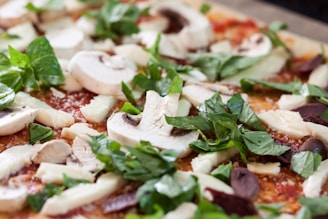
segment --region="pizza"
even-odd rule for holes
[[[286,25],[279,21],[266,24],[216,3],[197,0],[173,1],[144,0],[130,1],[108,0],[3,0],[0,6],[0,218],[130,218],[206,218],[326,218],[328,214],[328,162],[327,158],[328,136],[328,84],[327,45],[288,32]]]

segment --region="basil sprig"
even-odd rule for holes
[[[279,37],[277,34],[278,31],[284,30],[288,29],[288,26],[280,21],[273,21],[270,25],[269,23],[269,28],[267,29],[262,28],[261,31],[264,34],[270,39],[273,46],[278,47],[280,46],[287,50],[290,54],[291,53],[290,49],[287,46]]]
[[[24,54],[10,46],[8,47],[9,57],[3,54],[0,54],[0,69],[5,70],[0,76],[1,89],[0,92],[0,109],[3,109],[8,106],[13,102],[13,96],[8,94],[11,89],[17,92],[25,88],[30,88],[36,90],[40,90],[40,84],[48,87],[60,85],[64,82],[64,77],[60,66],[52,48],[48,40],[44,37],[37,37],[29,44],[26,50],[26,54]]]
[[[252,66],[264,59],[265,56],[252,57],[235,55],[230,54],[221,52],[219,53],[212,53],[192,54],[188,57],[195,67],[199,68],[201,72],[202,72],[206,75],[208,79],[212,81],[216,81],[224,79],[230,77],[239,73],[239,72]]]
[[[303,151],[293,154],[291,161],[291,165],[290,167],[292,170],[305,178],[306,178],[313,174],[317,169],[321,162],[322,158],[319,153],[317,153],[309,151]]]
[[[35,123],[31,123],[29,126],[29,128],[30,144],[34,144],[39,141],[42,142],[44,142],[50,140],[54,138],[54,134],[52,129],[48,127],[40,125]]]

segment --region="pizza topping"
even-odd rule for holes
[[[38,148],[38,149],[32,156],[32,161],[35,163],[40,163],[44,162],[53,163],[63,163],[65,162],[67,157],[71,154],[72,150],[70,146],[65,141],[61,140],[52,140],[42,144],[42,146]]]
[[[171,19],[173,18],[167,15],[175,15],[173,16],[175,26],[178,20],[178,25],[173,28],[171,28],[170,32],[177,32],[170,34],[178,39],[181,44],[186,48],[191,50],[203,48],[207,47],[214,39],[214,35],[212,30],[211,25],[207,18],[199,12],[181,3],[168,1],[169,2],[161,2],[153,6],[152,10]],[[169,28],[172,26],[170,24]]]
[[[247,169],[252,172],[258,174],[270,174],[275,175],[279,174],[281,170],[279,162],[273,162],[275,163],[269,162],[271,163],[265,163],[251,162],[247,164]]]
[[[123,56],[129,59],[138,65],[140,65],[145,66],[150,58],[150,56],[141,46],[134,44],[124,44],[122,45],[117,46],[112,50],[118,55]]]
[[[137,205],[138,203],[137,199],[136,198],[136,192],[130,192],[110,199],[105,202],[102,207],[103,207],[104,214],[105,213],[117,212],[123,210],[124,210]]]
[[[27,194],[28,196],[27,189],[24,187],[12,188],[10,187],[0,186],[0,212],[16,212],[21,210],[25,207]]]
[[[252,202],[249,199],[241,197],[237,195],[228,194],[223,192],[217,191],[213,189],[209,188],[207,188],[207,192],[208,191],[212,194],[213,198],[212,202],[223,208],[224,212],[229,215],[231,215],[235,214],[239,216],[244,216],[257,215],[257,211],[254,206]],[[243,206],[241,207],[236,207],[238,206]]]
[[[282,94],[277,102],[277,106],[278,104],[279,109],[286,110],[292,110],[298,107],[302,107],[304,105],[308,102],[308,98],[300,95],[290,94]]]
[[[315,69],[321,64],[323,60],[323,56],[322,54],[318,54],[318,55],[311,59],[307,61],[302,63],[303,64],[299,65],[297,69],[298,73],[302,75],[303,76],[307,75],[313,71]]]
[[[324,88],[328,87],[328,66],[327,64],[324,64],[320,65],[312,71],[309,77],[308,82],[310,84],[316,85],[322,88]]]
[[[322,159],[323,160],[327,159],[327,148],[325,144],[319,139],[315,138],[309,138],[300,146],[299,151],[310,151],[318,153],[321,155]]]
[[[233,188],[235,194],[241,197],[252,200],[256,197],[259,191],[259,183],[255,175],[251,172],[245,168],[241,167],[234,167],[232,170],[230,180],[231,187]]]
[[[64,127],[61,132],[61,136],[65,138],[73,140],[78,136],[87,135],[94,136],[99,135],[99,132],[96,130],[90,127],[91,126],[87,123],[75,123],[69,127]]]
[[[123,112],[114,113],[107,121],[107,129],[109,138],[120,142],[127,145],[136,145],[141,140],[150,141],[154,146],[165,149],[173,149],[179,151],[181,156],[185,156],[190,153],[190,150],[188,144],[197,139],[199,134],[196,132],[191,132],[181,136],[172,136],[171,133],[173,127],[165,122],[165,115],[175,116],[178,110],[179,94],[170,94],[162,98],[155,91],[148,91],[146,94],[146,101],[143,113],[139,115],[142,117],[140,121],[136,126],[126,122],[124,119],[125,117]]]
[[[259,34],[254,34],[252,35],[248,38],[243,41],[239,46],[234,49],[233,53],[236,55],[248,56],[255,57],[269,54],[272,48],[272,46],[271,42],[269,38],[263,34],[257,33]]]
[[[118,97],[122,97],[121,88],[121,82],[130,83],[136,73],[137,68],[133,62],[126,58],[121,56],[110,56],[104,52],[92,51],[83,51],[74,55],[69,64],[68,69],[73,75],[83,86],[85,88],[97,94],[108,95]]]
[[[307,151],[302,151],[292,155],[291,164],[290,168],[295,172],[302,176],[302,177],[307,178],[311,175],[316,171],[321,162],[322,158],[317,152]]]
[[[14,108],[5,108],[4,110],[0,111],[0,136],[4,136],[16,133],[16,132],[20,131],[26,127],[32,122],[34,121],[36,114],[36,110],[26,107],[16,107]]]
[[[299,112],[302,117],[304,121],[311,122],[323,125],[328,126],[328,120],[324,117],[322,116],[325,112],[327,109],[327,105],[320,103],[310,103],[306,104],[297,108],[294,108],[293,111]]]
[[[194,215],[196,211],[197,207],[198,206],[191,202],[185,202],[180,205],[174,210],[167,213],[164,217],[164,219],[174,219],[178,218],[183,219],[192,218]]]

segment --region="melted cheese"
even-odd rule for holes
[[[309,177],[304,181],[302,185],[303,187],[303,192],[306,198],[307,197],[312,197],[310,198],[319,197],[320,195],[320,193],[323,185],[324,185],[328,178],[328,159],[327,159],[323,161],[322,161],[317,170]]]

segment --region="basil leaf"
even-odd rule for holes
[[[322,88],[318,86],[310,84],[303,84],[299,91],[299,94],[306,97],[308,96],[311,97],[319,97],[328,98],[328,92],[326,91]]]
[[[168,174],[164,174],[161,178],[148,181],[140,187],[137,192],[137,199],[139,200],[139,204],[142,211],[147,214],[155,213],[154,205],[159,206],[164,212],[168,212],[174,209],[184,202],[192,201],[196,193],[195,191],[197,185],[195,177],[190,176],[181,182],[175,180],[175,178]]]
[[[260,29],[262,33],[268,37],[273,45],[273,46],[277,47],[281,46],[282,47],[288,51],[290,54],[290,50],[289,49],[283,41],[278,37],[276,33],[270,30],[268,30],[261,28],[263,29]]]
[[[179,153],[171,150],[163,150],[166,152],[160,152],[149,143],[147,142],[141,142],[135,147],[125,146],[129,153],[126,153],[120,150],[120,144],[114,141],[108,140],[105,134],[102,134],[98,136],[91,136],[91,140],[89,143],[93,152],[99,160],[103,162],[107,171],[111,171],[122,175],[126,179],[143,182],[151,179],[159,177],[167,173],[171,173],[175,172],[176,168],[175,164],[173,163],[176,159]],[[148,162],[143,162],[146,160]]]
[[[8,40],[15,39],[20,39],[20,36],[15,34],[11,34],[7,32],[1,32],[0,30],[0,40],[6,40],[10,39]]]
[[[276,32],[283,30],[287,30],[288,28],[288,26],[284,23],[280,21],[274,21],[270,23],[269,26],[269,30],[274,33],[278,33]]]
[[[213,129],[210,123],[204,118],[200,116],[196,116],[180,117],[173,117],[165,116],[166,122],[171,125],[178,128],[188,130],[211,130]]]
[[[125,96],[132,105],[136,106],[137,104],[134,96],[131,89],[128,87],[124,81],[121,82],[122,92],[123,92]]]
[[[279,216],[281,214],[281,210],[280,209],[284,207],[287,204],[283,203],[273,203],[271,204],[256,204],[256,208],[260,210],[272,213],[270,216],[272,215],[272,216],[276,215],[274,216]]]
[[[302,197],[298,199],[299,203],[304,207],[307,207],[313,216],[317,216],[328,215],[328,196],[321,196],[323,197],[313,198],[304,198]]]
[[[15,93],[19,91],[23,88],[23,81],[21,76],[21,72],[19,71],[11,70],[13,71],[9,71],[3,74],[0,74],[0,82],[6,85],[11,88],[15,91]]]
[[[149,78],[143,74],[140,73],[138,74],[133,78],[133,82],[141,88],[145,89],[146,90],[156,90],[156,82],[153,80]]]
[[[291,165],[290,167],[293,171],[297,173],[303,177],[306,178],[313,174],[317,169],[321,162],[321,158],[320,154],[314,152],[308,151],[303,151],[293,154],[291,161]]]
[[[211,10],[211,6],[209,4],[205,3],[203,3],[200,8],[200,12],[203,14],[205,14]]]
[[[32,12],[41,13],[47,11],[51,11],[60,10],[64,8],[64,0],[49,0],[45,2],[44,2],[42,6],[40,7],[35,6],[32,2],[30,2],[24,7],[28,10]]]
[[[259,155],[269,155],[278,156],[283,154],[287,151],[290,150],[290,147],[277,144],[274,141],[268,133],[264,131],[244,131],[242,135],[242,137],[248,149],[252,152]]]
[[[35,123],[31,123],[30,125],[29,123],[29,130],[30,144],[34,144],[39,141],[42,142],[44,142],[50,140],[54,138],[54,134],[52,129],[48,127],[43,126]]]
[[[308,207],[304,207],[304,205],[297,213],[294,218],[297,219],[312,219],[312,215],[310,209]]]
[[[302,87],[302,82],[297,78],[292,82],[285,83],[281,83],[269,82],[261,80],[247,78],[241,80],[241,86],[243,91],[246,92],[247,92],[252,90],[254,85],[257,84],[262,85],[262,86],[271,88],[283,91],[290,93],[298,94]]]
[[[8,49],[10,57],[10,62],[12,66],[16,66],[23,69],[29,67],[30,63],[29,57],[25,54],[24,54],[10,46],[8,46]]]
[[[125,102],[121,109],[120,110],[121,112],[125,112],[129,114],[136,115],[140,114],[141,112],[138,108],[134,106],[129,102]]]
[[[238,120],[248,126],[257,130],[265,130],[265,128],[261,121],[249,106],[243,99],[239,93],[234,95],[228,100],[227,105],[227,106],[231,112],[238,115]]]
[[[130,213],[126,215],[125,219],[163,219],[164,217],[164,213],[162,209],[156,205],[155,204],[154,209],[156,209],[156,212],[154,214],[146,215],[138,215]]]
[[[0,53],[0,71],[2,71],[9,68],[11,65],[10,60],[4,53]]]
[[[37,79],[42,81],[43,84],[48,87],[51,86],[55,86],[59,85],[63,83],[65,78],[64,77],[60,66],[52,48],[48,40],[44,37],[37,37],[30,43],[26,51],[26,53],[29,58],[31,62],[31,65],[33,69]]]
[[[168,90],[168,94],[173,94],[178,93],[178,94],[182,93],[183,83],[183,81],[181,77],[177,75],[173,78],[173,79],[170,84],[170,86]]]
[[[40,87],[36,78],[33,68],[27,68],[23,70],[25,71],[21,73],[21,77],[24,85],[25,86],[29,88],[31,88],[38,91],[40,90]]]
[[[47,184],[41,191],[36,193],[37,194],[29,195],[27,197],[27,202],[32,209],[34,211],[39,212],[44,204],[47,200],[49,198],[50,198],[55,195],[59,195],[65,188],[64,186],[59,186],[52,184]]]
[[[197,140],[189,144],[190,148],[199,153],[204,153],[222,151],[230,148],[235,146],[226,142],[222,142],[220,139],[217,140],[208,139],[204,141],[200,140]]]
[[[11,88],[4,84],[0,82],[0,110],[2,110],[9,106],[14,102],[15,96],[15,91]]]
[[[328,120],[328,109],[326,109],[320,116],[320,118]]]
[[[63,185],[67,188],[71,188],[76,186],[82,183],[84,184],[87,183],[91,183],[87,180],[79,179],[75,179],[68,176],[69,175],[64,174],[63,177]]]
[[[233,167],[231,162],[227,164],[222,164],[220,165],[210,173],[213,176],[228,184],[230,183],[230,178],[231,172]]]

